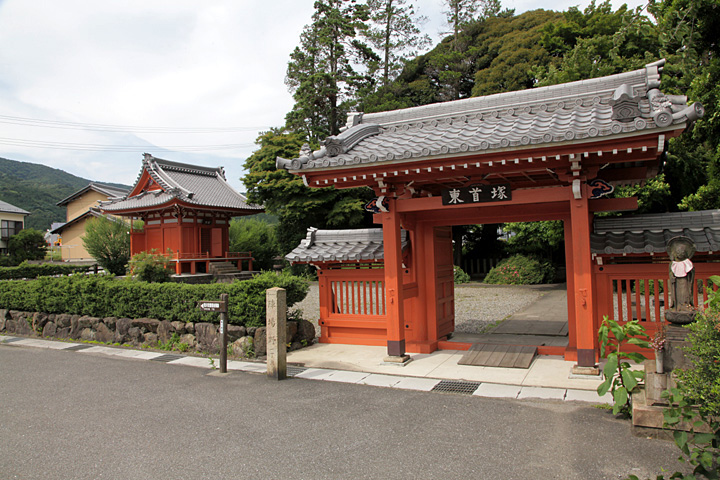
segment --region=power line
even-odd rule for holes
[[[232,150],[252,147],[255,143],[221,144],[199,145],[177,145],[173,146],[147,145],[111,145],[79,143],[42,141],[8,138],[0,137],[0,145],[18,146],[34,148],[67,150],[88,151],[129,152],[143,152],[150,148],[158,148],[168,150],[174,150],[190,152],[197,152],[223,150]]]
[[[227,133],[232,133],[265,130],[271,128],[266,126],[211,127],[171,127],[155,126],[119,125],[92,123],[71,122],[39,119],[0,115],[0,123],[45,128],[66,129],[117,132],[152,133],[160,133],[175,134],[179,133],[194,134]]]

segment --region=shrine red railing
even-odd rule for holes
[[[596,281],[596,330],[600,325],[604,316],[614,319],[621,324],[637,318],[651,337],[665,323],[664,312],[669,303],[669,270],[668,263],[657,264],[623,264],[594,266],[594,273]],[[695,279],[692,296],[696,308],[701,308],[708,299],[708,291],[717,289],[712,282],[707,281],[710,276],[720,274],[720,263],[694,263]]]
[[[319,271],[320,287],[320,313],[321,341],[332,343],[356,343],[360,339],[374,341],[379,345],[384,344],[387,329],[385,295],[384,268],[356,268],[327,268]]]

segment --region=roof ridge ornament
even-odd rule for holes
[[[607,102],[612,108],[613,113],[611,119],[626,123],[632,121],[641,115],[641,111],[639,105],[640,97],[635,95],[632,86],[628,84],[622,84],[614,91],[612,99]]]
[[[328,137],[323,143],[326,149],[328,156],[333,157],[345,153],[358,143],[368,137],[376,135],[380,133],[380,126],[377,124],[357,124],[338,135]]]

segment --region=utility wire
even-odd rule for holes
[[[198,152],[220,150],[231,150],[252,147],[255,143],[229,144],[199,145],[154,146],[146,145],[109,145],[63,142],[42,141],[8,138],[0,137],[0,145],[20,146],[34,148],[48,148],[66,150],[93,151],[128,152],[141,152],[146,151],[149,147],[170,150],[175,150],[191,152]]]
[[[0,123],[46,128],[86,130],[97,131],[120,132],[153,133],[166,133],[170,134],[181,133],[197,134],[242,132],[266,130],[270,128],[265,126],[216,127],[170,127],[119,125],[73,122],[59,121],[0,115]]]

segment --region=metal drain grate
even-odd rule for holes
[[[164,362],[166,363],[172,361],[184,358],[186,357],[182,355],[172,354],[163,354],[163,355],[151,359],[151,361]]]
[[[443,380],[434,387],[433,387],[432,391],[448,393],[473,394],[479,386],[481,382],[453,381],[447,380]]]
[[[307,368],[306,367],[288,366],[287,369],[287,375],[290,376],[294,376],[303,372],[307,370]]]
[[[63,350],[70,351],[78,351],[85,350],[91,348],[92,348],[96,345],[84,345],[80,344],[82,345],[74,345],[74,346],[63,349]]]

